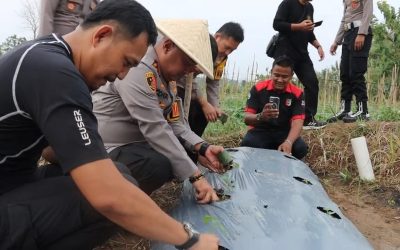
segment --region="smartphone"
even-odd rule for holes
[[[321,20],[322,21],[314,22],[314,27],[316,27],[321,26],[323,21]]]
[[[271,96],[269,97],[269,101],[271,104],[272,102],[271,109],[275,109],[279,110],[280,99],[279,97]]]

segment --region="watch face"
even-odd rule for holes
[[[186,221],[183,225],[185,230],[190,236],[191,238],[192,234],[197,233],[196,229],[195,231],[194,229],[190,223],[186,223]]]

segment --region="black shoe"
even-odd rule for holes
[[[336,114],[333,116],[327,119],[327,123],[333,123],[343,119],[349,112],[344,112],[343,110],[343,112]]]
[[[370,119],[370,115],[368,113],[364,114],[363,113],[359,114],[355,113],[354,115],[347,115],[343,118],[343,122],[346,123],[352,123],[358,121],[356,120],[363,121],[369,121]]]
[[[312,119],[310,120],[306,120],[304,123],[303,128],[304,130],[319,129],[324,128],[327,124],[327,122],[320,121],[314,120],[316,119]]]

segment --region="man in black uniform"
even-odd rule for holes
[[[124,178],[109,158],[97,130],[97,122],[93,114],[90,92],[109,81],[124,78],[129,69],[140,62],[150,44],[154,44],[157,36],[155,24],[149,12],[134,0],[103,0],[76,30],[62,37],[53,35],[26,43],[1,57],[0,62],[0,249],[91,249],[109,237],[115,227],[113,222],[134,233],[153,239],[189,248],[194,245],[199,249],[217,249],[217,237],[210,235],[193,233],[188,225],[184,226],[167,215],[145,194],[133,184],[134,179],[128,176]],[[44,147],[52,146],[60,164],[37,168],[37,162]]]
[[[300,136],[305,116],[304,113],[304,102],[302,90],[290,82],[293,75],[293,64],[288,57],[283,56],[278,58],[274,61],[271,73],[272,78],[258,83],[251,88],[245,111],[245,123],[251,127],[243,139],[241,146],[245,146],[270,149],[276,149],[294,156],[299,159],[304,158],[308,151],[306,143]]]
[[[273,28],[279,32],[279,39],[275,53],[273,57],[276,59],[280,56],[285,55],[291,58],[294,63],[294,71],[301,82],[304,86],[305,102],[305,114],[304,129],[317,129],[325,127],[327,123],[315,120],[315,116],[317,112],[318,104],[319,83],[311,60],[307,49],[308,43],[312,44],[318,51],[321,60],[324,60],[324,52],[322,47],[316,38],[313,31],[314,27],[313,18],[314,9],[309,0],[283,0],[279,6],[273,24]]]

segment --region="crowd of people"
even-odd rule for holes
[[[23,44],[0,58],[0,249],[91,249],[106,241],[119,227],[148,239],[175,245],[177,249],[218,249],[218,237],[212,234],[199,233],[187,222],[177,221],[161,210],[148,195],[174,178],[182,181],[188,179],[195,191],[195,198],[201,205],[219,200],[213,187],[205,178],[197,163],[218,174],[224,171],[218,157],[225,149],[219,145],[210,145],[201,137],[208,123],[217,121],[226,115],[220,106],[219,83],[229,56],[244,40],[244,30],[238,22],[226,22],[211,36],[205,20],[154,20],[149,11],[135,0],[80,0],[41,0],[40,37]],[[314,35],[313,8],[309,0],[283,0],[278,8],[273,24],[279,35],[271,72],[271,78],[257,83],[251,88],[245,109],[244,122],[249,128],[240,146],[278,150],[303,160],[309,151],[301,135],[302,129],[322,129],[330,122],[343,121],[369,120],[365,75],[372,38],[370,23],[372,16],[372,0],[359,1],[343,0],[344,12],[336,38],[330,49],[331,54],[335,54],[338,46],[342,44],[341,70],[342,92],[342,109],[326,122],[316,120],[318,105],[318,80],[307,50],[309,43],[317,49],[321,60],[325,57],[323,48]],[[206,96],[201,91],[196,77],[191,89],[187,89],[186,81],[189,74],[206,74]],[[290,81],[295,73],[304,87],[304,91]],[[351,113],[352,95],[356,96],[357,112]],[[184,115],[183,100],[190,103],[188,118]],[[46,161],[46,165],[36,165],[42,156]],[[190,100],[184,100],[186,91],[192,92]]]

